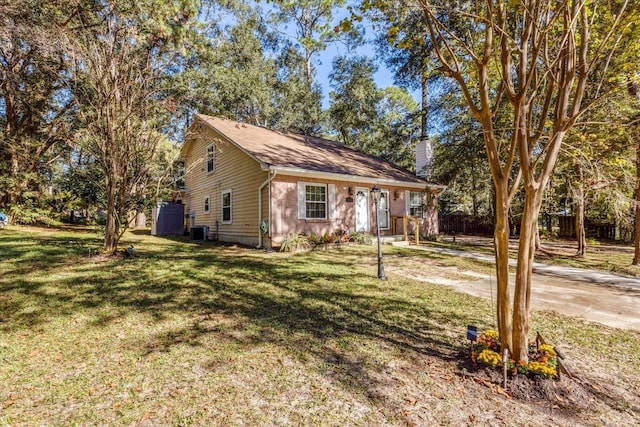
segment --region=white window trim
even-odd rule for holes
[[[390,198],[389,190],[387,189],[381,189],[381,193],[384,193],[386,197],[387,205],[386,211],[387,223],[387,227],[380,227],[381,230],[387,230],[391,229],[390,205],[390,201],[389,196]],[[376,213],[377,216],[379,212],[379,209]]]
[[[221,200],[220,198],[221,203],[220,207],[221,209],[220,214],[221,212],[221,223],[224,224],[232,224],[233,212],[233,196],[231,188],[226,190],[221,191]],[[230,200],[229,209],[230,214],[229,217],[230,219],[225,221],[224,218],[224,197],[225,193],[230,195],[229,200]]]
[[[422,198],[422,192],[418,191],[407,190],[406,193],[406,216],[410,216],[412,207],[420,207],[422,212],[422,205],[423,207]],[[412,205],[411,202],[411,193],[415,193],[420,194],[420,197],[421,201],[419,205]]]
[[[217,147],[215,143],[210,143],[212,144],[207,145],[205,149],[205,172],[207,175],[215,173],[216,169]],[[213,147],[213,168],[210,172],[208,168],[209,166],[209,149]]]
[[[204,214],[209,214],[211,211],[211,199],[210,195],[205,195],[203,199],[203,208]],[[208,203],[207,201],[208,199]],[[207,206],[208,204],[208,208]]]
[[[329,189],[330,185],[324,183],[310,182],[306,182],[298,181],[298,189],[299,215],[299,219],[302,219],[312,221],[325,221],[329,220],[329,214],[330,202]],[[307,217],[306,202],[307,204],[306,195],[306,186],[325,187],[325,206],[324,217],[320,218],[313,218]]]

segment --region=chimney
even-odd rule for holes
[[[433,154],[431,143],[427,137],[423,137],[416,143],[416,175],[423,178],[428,179],[430,178],[432,170]]]

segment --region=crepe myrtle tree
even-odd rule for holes
[[[160,146],[165,138],[161,131],[166,109],[157,89],[175,55],[175,48],[197,16],[196,1],[175,2],[165,1],[140,1],[134,6],[128,1],[110,0],[104,2],[91,21],[86,22],[69,35],[69,42],[73,47],[77,65],[75,94],[81,118],[85,125],[78,133],[75,142],[94,158],[103,172],[104,180],[101,184],[105,194],[106,218],[104,247],[107,254],[115,253],[120,239],[127,227],[127,215],[133,210],[139,210],[144,204],[148,188],[153,179]]]
[[[502,348],[508,348],[514,360],[528,362],[528,343],[531,282],[537,223],[545,189],[552,175],[564,137],[597,96],[596,92],[609,77],[608,66],[615,52],[622,49],[632,18],[626,0],[602,3],[586,0],[568,0],[557,2],[542,0],[484,0],[451,2],[435,0],[416,0],[413,4],[421,10],[428,27],[434,53],[444,72],[457,83],[473,116],[481,125],[486,154],[495,190],[496,211],[494,240],[498,287],[497,296],[497,318]],[[509,290],[508,262],[509,212],[512,199],[522,184],[525,197],[518,248],[518,256],[513,299]],[[509,126],[497,126],[497,114],[506,108],[510,118]]]

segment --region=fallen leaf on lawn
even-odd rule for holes
[[[488,381],[478,377],[473,377],[474,381],[483,385],[491,389],[493,388],[493,384]]]
[[[497,385],[496,392],[496,393],[500,394],[508,398],[509,399],[513,398],[512,397],[511,393],[504,390],[502,387],[498,386]]]
[[[11,406],[15,403],[15,400],[10,398],[11,399],[8,399],[2,403],[2,408],[7,408]]]
[[[416,399],[410,398],[405,398],[405,403],[406,401],[409,405],[414,406],[415,406],[415,405],[417,401]]]

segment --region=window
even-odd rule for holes
[[[389,229],[389,194],[388,190],[381,190],[380,196],[380,200],[378,204],[378,209],[377,213],[378,217],[379,225],[381,229]]]
[[[422,193],[418,192],[410,191],[409,193],[407,207],[408,205],[408,213],[410,216],[421,217],[423,212]]]
[[[232,194],[231,190],[227,190],[222,192],[221,199],[222,219],[222,223],[226,224],[230,224],[232,221]]]
[[[210,196],[208,195],[204,197],[204,213],[209,213],[210,211]]]
[[[327,197],[327,190],[326,185],[319,185],[305,184],[305,218],[310,219],[326,219]]]
[[[206,163],[206,173],[209,174],[215,172],[216,147],[216,145],[215,144],[211,144],[206,147],[205,159]]]

